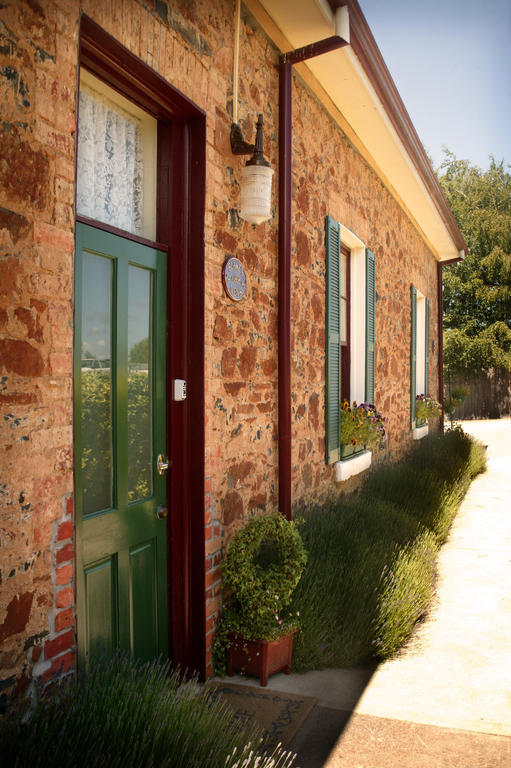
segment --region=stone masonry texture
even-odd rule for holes
[[[204,507],[206,592],[205,605],[209,673],[211,645],[222,596],[220,566],[225,546],[250,515],[272,511],[278,507],[278,338],[278,51],[242,4],[240,51],[239,120],[247,140],[253,141],[258,112],[265,116],[264,153],[275,170],[271,220],[255,228],[239,217],[241,169],[246,160],[231,154],[234,0],[210,0],[3,0],[0,9],[0,501],[0,696],[28,690],[33,680],[75,668],[75,644],[72,351],[73,321],[75,160],[79,19],[85,13],[206,112],[205,319],[206,486]],[[296,76],[293,85],[292,477],[293,504],[316,501],[347,492],[334,484],[333,467],[325,466],[324,385],[325,349],[325,267],[324,222],[327,213],[350,229],[377,255],[375,404],[386,416],[389,435],[387,454],[400,455],[410,448],[409,411],[410,283],[431,300],[430,394],[437,396],[437,275],[434,257],[403,210],[308,88]],[[238,256],[247,273],[247,294],[236,304],[223,293],[221,267],[229,254]],[[357,486],[357,478],[345,484],[350,491]]]

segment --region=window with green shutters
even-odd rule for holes
[[[340,376],[341,354],[340,301],[341,290],[340,279],[340,227],[336,221],[327,216],[326,221],[326,388],[326,463],[331,464],[339,459],[340,451]]]
[[[417,338],[417,289],[412,285],[411,288],[411,340],[410,363],[410,428],[413,429],[415,425],[416,389],[416,374]]]
[[[416,408],[416,396],[422,394],[429,395],[429,339],[430,301],[412,284],[411,289],[411,328],[410,351],[410,428],[412,429],[416,426],[415,422]]]
[[[326,436],[326,463],[330,464],[340,459],[340,425],[341,391],[350,392],[349,386],[342,386],[341,378],[354,373],[348,368],[342,366],[343,341],[357,372],[355,391],[350,396],[374,404],[375,364],[376,275],[375,255],[359,242],[347,256],[351,261],[354,257],[359,267],[354,268],[355,279],[350,281],[348,286],[343,284],[343,275],[351,273],[351,268],[342,269],[341,256],[341,225],[328,215],[325,222],[326,264],[326,412],[325,416]],[[362,314],[351,321],[359,324],[358,328],[351,327],[352,338],[347,338],[350,333],[349,313],[353,290],[358,293]],[[365,313],[362,305],[365,296]],[[343,315],[343,303],[346,310]]]
[[[430,311],[430,300],[426,298],[425,307],[425,389],[424,394],[429,396],[429,333]]]
[[[376,279],[375,256],[370,250],[366,248],[366,355],[365,378],[365,400],[367,403],[374,404],[374,385],[375,363],[375,326],[376,304]]]

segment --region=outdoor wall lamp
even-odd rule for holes
[[[242,170],[241,193],[241,206],[240,217],[250,223],[257,225],[271,218],[271,201],[272,177],[274,172],[269,163],[264,157],[263,144],[263,115],[259,114],[256,126],[256,135],[255,146],[244,141],[240,126],[235,121],[231,127],[231,148],[234,155],[254,153]]]

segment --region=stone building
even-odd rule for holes
[[[441,393],[441,267],[461,255],[465,245],[356,0],[347,0],[349,19],[337,0],[243,0],[238,18],[236,0],[3,0],[0,11],[0,392],[2,439],[0,493],[0,691],[3,696],[70,668],[98,643],[126,646],[144,658],[167,652],[176,663],[210,675],[212,638],[221,602],[221,559],[231,535],[250,515],[279,508],[287,516],[295,505],[341,494],[357,485],[372,456],[340,461],[338,417],[341,399],[371,400],[386,418],[389,456],[404,454],[413,442],[415,392]],[[240,217],[242,170],[250,156],[233,154],[230,137],[234,117],[246,142],[253,145],[258,114],[264,117],[264,155],[274,172],[269,219],[255,226]]]

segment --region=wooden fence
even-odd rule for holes
[[[454,412],[454,418],[459,420],[464,419],[501,418],[511,415],[511,371],[503,369],[494,369],[470,379],[457,377],[449,382],[448,376],[445,377],[444,396],[446,403],[450,395],[449,385],[452,390],[462,387],[467,387],[469,391],[465,400]]]

